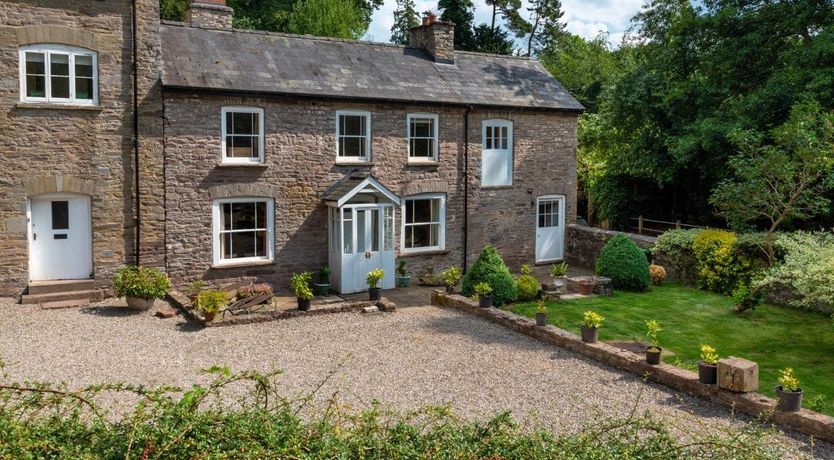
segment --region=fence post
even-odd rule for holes
[[[681,229],[681,222],[680,220],[676,220],[676,229],[679,230]]]
[[[644,216],[640,215],[638,217],[638,234],[642,234],[643,232],[643,217]]]

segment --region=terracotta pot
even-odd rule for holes
[[[698,368],[699,382],[703,384],[707,384],[712,385],[717,384],[717,365],[713,365],[707,364],[703,362],[698,362]]]
[[[648,364],[652,365],[656,365],[660,364],[661,360],[662,348],[658,347],[647,347],[645,352],[646,356],[646,360]]]
[[[369,288],[368,293],[369,291],[369,300],[374,301],[379,301],[381,298],[381,288]]]
[[[492,301],[493,303],[493,299],[492,295],[489,295],[485,296],[480,296],[479,299],[479,303],[480,307],[485,308],[489,308],[493,306]]]
[[[583,325],[581,328],[581,333],[582,341],[588,343],[596,343],[598,340],[598,328],[594,327],[588,327]]]
[[[543,313],[537,312],[536,315],[536,322],[537,326],[546,326],[547,324],[547,312]]]
[[[311,299],[307,299],[297,298],[298,309],[301,311],[309,311],[310,309],[311,303]]]
[[[204,312],[203,315],[204,319],[206,322],[210,322],[214,320],[216,313],[214,313]]]
[[[797,412],[801,410],[801,407],[803,392],[802,388],[795,392],[784,391],[782,386],[776,386],[777,404],[777,410],[788,412]]]
[[[146,299],[135,297],[126,297],[127,303],[129,308],[142,311],[148,310],[153,307],[155,299]]]
[[[592,295],[595,287],[595,283],[579,283],[577,287],[578,291],[579,294],[584,295]]]

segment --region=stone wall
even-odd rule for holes
[[[353,169],[370,171],[382,184],[398,194],[446,192],[446,249],[433,254],[407,255],[408,269],[415,276],[429,267],[439,270],[463,264],[463,192],[464,110],[428,105],[364,104],[278,98],[233,97],[166,91],[165,160],[168,268],[176,283],[197,279],[228,281],[251,277],[286,288],[290,272],[313,270],[327,263],[327,214],[320,193]],[[567,222],[575,222],[576,156],[576,116],[551,113],[480,111],[470,113],[469,146],[469,262],[473,262],[484,244],[495,244],[512,267],[534,262],[536,211],[534,200],[539,195],[566,194]],[[233,268],[212,268],[211,189],[224,184],[251,184],[270,187],[266,193],[275,199],[275,259],[274,264]],[[265,108],[265,164],[261,166],[221,166],[220,112],[223,105],[247,105]],[[480,188],[481,121],[494,118],[508,119],[514,121],[514,183],[511,187]],[[372,111],[372,164],[365,166],[341,166],[335,164],[335,110],[356,109]],[[408,165],[406,150],[406,114],[412,112],[439,113],[440,133],[439,164],[429,166]],[[401,218],[397,209],[395,239],[399,247]]]
[[[27,186],[37,188],[33,181],[54,181],[70,177],[95,184],[91,197],[93,228],[93,262],[95,279],[107,283],[115,268],[132,260],[134,248],[132,89],[131,0],[57,2],[50,0],[0,1],[0,75],[0,117],[3,166],[0,172],[0,249],[0,295],[19,295],[28,282],[28,255]],[[20,102],[19,61],[18,46],[35,43],[53,43],[84,47],[97,52],[99,105],[95,107],[80,107],[24,104]],[[158,103],[149,98],[151,88],[157,85],[158,51],[158,0],[138,0],[142,18],[140,25],[140,63],[145,76],[140,82],[143,113],[159,118]],[[160,240],[156,252],[162,255],[161,232],[161,176],[156,173],[156,184],[148,187],[158,195],[156,200],[148,200],[157,220],[156,238]],[[157,153],[149,156],[145,164],[150,183],[154,181],[153,171],[161,166],[161,140],[157,137],[147,148]],[[153,123],[142,121],[152,129]]]
[[[618,234],[623,234],[640,246],[647,249],[653,247],[656,240],[656,237],[621,232],[573,224],[574,225],[568,225],[566,235],[566,260],[568,264],[585,268],[593,268],[600,253],[605,244],[614,236]]]

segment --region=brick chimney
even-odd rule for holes
[[[227,6],[225,0],[192,0],[186,11],[186,23],[193,27],[220,29],[231,29],[232,25],[233,9]]]
[[[422,21],[422,25],[415,27],[410,30],[410,47],[423,49],[433,58],[435,62],[441,63],[454,64],[454,30],[455,24],[451,22],[438,20],[437,16],[430,12],[425,12]]]

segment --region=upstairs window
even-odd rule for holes
[[[222,123],[222,163],[262,163],[264,159],[264,109],[253,107],[223,107],[221,111]]]
[[[432,114],[415,113],[407,115],[408,135],[408,159],[409,163],[417,163],[434,162],[438,161],[438,146],[439,130],[438,115]]]
[[[485,120],[483,124],[482,165],[482,186],[507,186],[512,185],[513,169],[513,126],[511,121],[503,120]]]
[[[337,163],[366,162],[370,160],[371,117],[369,112],[365,111],[356,111],[342,110],[336,112],[337,142]]]
[[[20,48],[20,80],[21,102],[93,105],[98,104],[97,83],[97,58],[96,53],[88,50],[60,45],[33,45]]]

